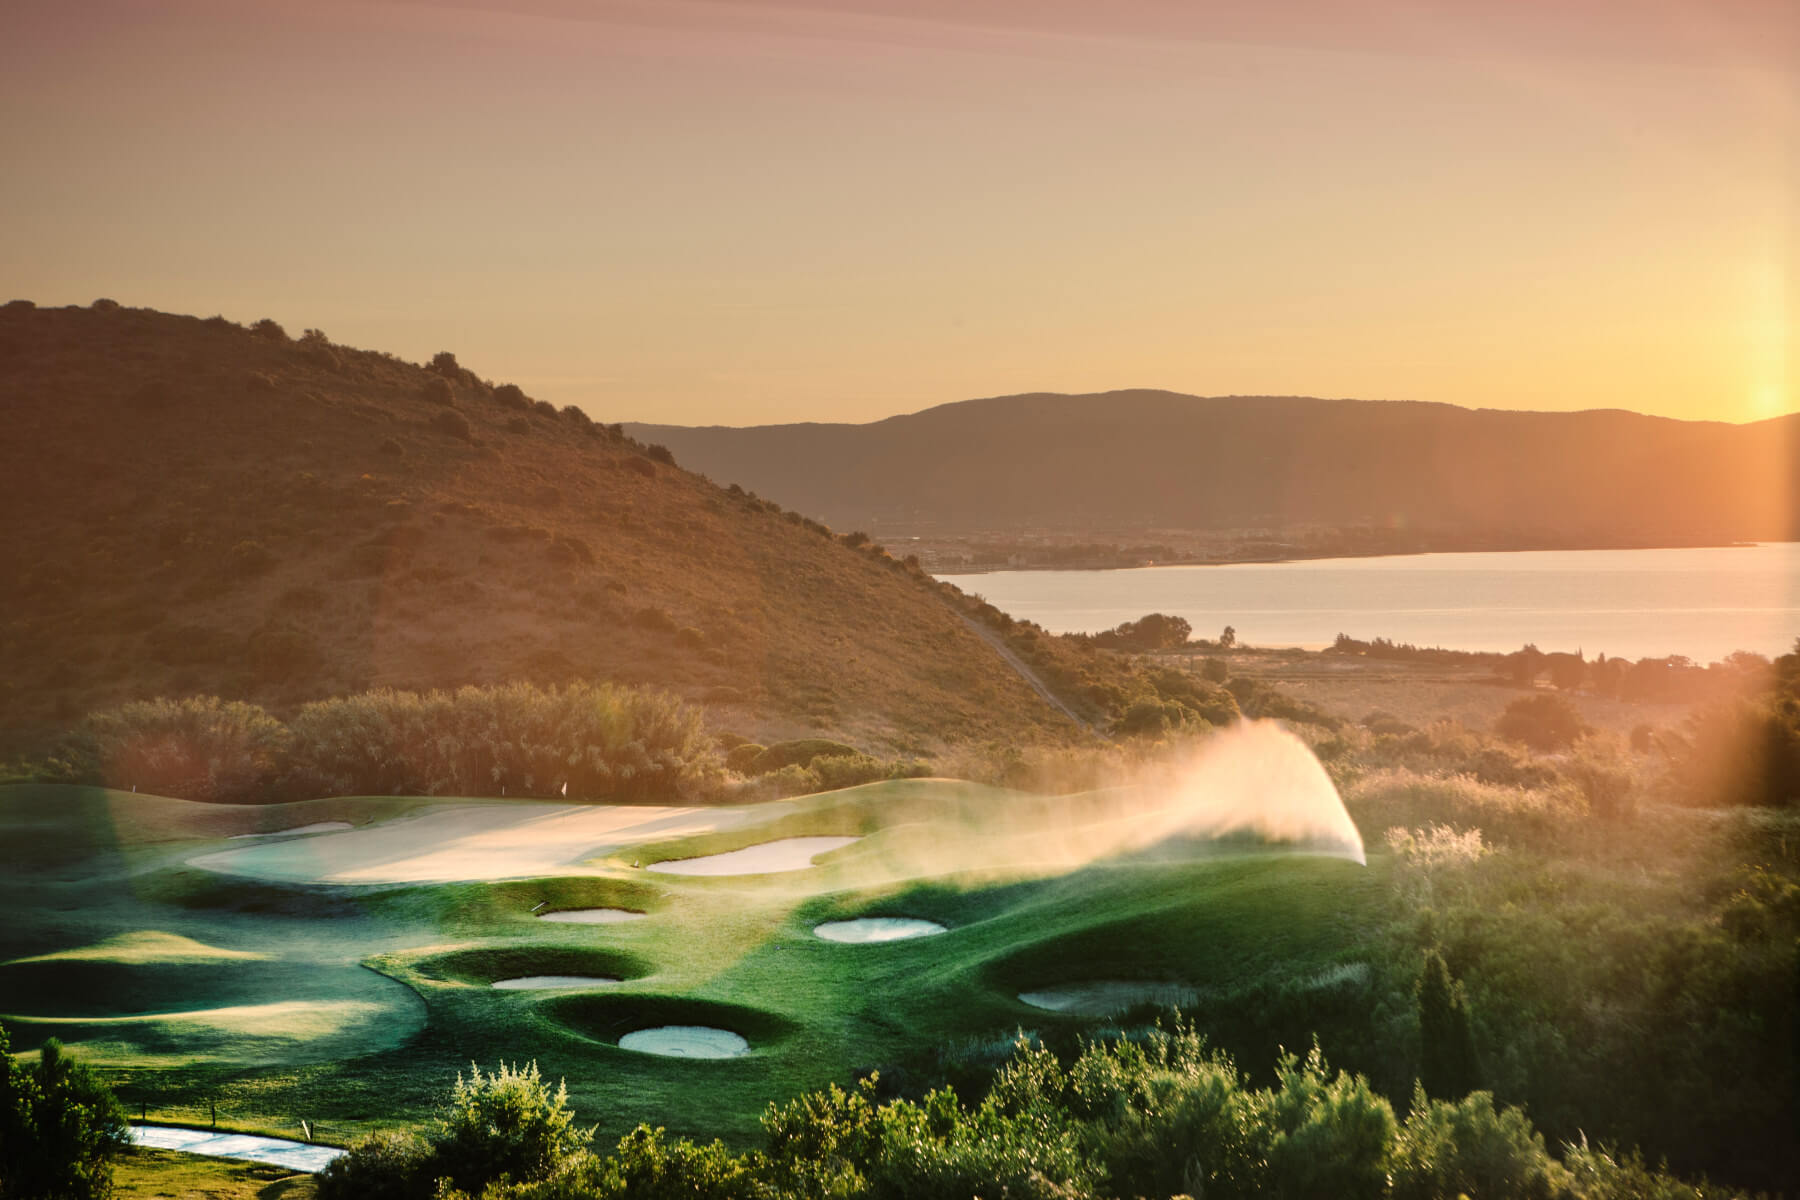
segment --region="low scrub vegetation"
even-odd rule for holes
[[[306,704],[285,724],[257,706],[205,697],[132,703],[90,716],[40,773],[54,781],[94,783],[198,800],[248,802],[343,794],[495,795],[634,800],[708,796],[721,776],[721,763],[698,710],[663,692],[581,683],[545,688],[521,683],[418,693],[385,689]]]
[[[459,1077],[444,1115],[426,1136],[382,1132],[363,1139],[319,1177],[320,1197],[484,1197],[488,1200],[599,1200],[688,1197],[697,1200],[783,1200],[828,1196],[851,1200],[958,1200],[987,1194],[1029,1200],[1188,1195],[1235,1200],[1262,1197],[1424,1200],[1461,1195],[1548,1200],[1608,1200],[1629,1195],[1709,1198],[1717,1194],[1578,1141],[1553,1154],[1524,1112],[1480,1091],[1439,1100],[1416,1088],[1402,1113],[1359,1076],[1331,1069],[1316,1046],[1306,1057],[1281,1053],[1269,1086],[1259,1087],[1190,1026],[1179,1024],[1133,1037],[1092,1041],[1067,1060],[1024,1037],[971,1100],[944,1086],[915,1099],[879,1100],[878,1078],[869,1077],[848,1091],[834,1086],[767,1108],[762,1145],[739,1153],[639,1126],[605,1154],[590,1149],[561,1091],[552,1093],[533,1068]]]

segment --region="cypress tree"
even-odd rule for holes
[[[1420,1082],[1427,1094],[1443,1101],[1457,1101],[1479,1086],[1479,1071],[1470,1025],[1467,1001],[1461,984],[1453,979],[1441,954],[1434,950],[1427,952],[1416,990],[1421,1039]]]

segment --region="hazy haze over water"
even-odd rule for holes
[[[1635,658],[1681,653],[1705,664],[1742,648],[1771,655],[1786,652],[1800,635],[1800,542],[1726,548],[1476,553],[1093,571],[1015,571],[942,576],[1018,618],[1033,620],[1052,632],[1096,632],[1155,611],[1185,617],[1198,637],[1214,638],[1229,623],[1242,643],[1260,646],[1328,646],[1338,634],[1466,650],[1511,651],[1530,641],[1544,651],[1563,650]]]

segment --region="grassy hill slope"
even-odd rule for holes
[[[92,707],[155,694],[214,693],[278,707],[375,686],[422,688],[511,680],[606,679],[667,687],[715,707],[714,724],[765,737],[813,729],[905,753],[964,738],[1062,736],[1074,727],[1042,701],[955,613],[921,574],[877,551],[853,549],[797,514],[688,472],[610,427],[481,380],[443,354],[430,369],[314,337],[110,305],[48,310],[19,301],[0,309],[0,506],[0,558],[13,567],[0,601],[0,730],[61,725]]]
[[[627,432],[664,443],[696,468],[767,492],[811,515],[847,525],[888,521],[966,529],[1023,525],[1063,529],[1396,528],[1493,548],[1652,544],[1787,539],[1800,532],[1795,456],[1800,444],[1800,414],[1744,426],[1672,420],[1619,411],[1551,413],[1464,409],[1452,405],[1281,397],[1201,397],[1134,389],[1093,395],[1034,394],[965,401],[864,425],[806,424],[739,428],[626,425]]]

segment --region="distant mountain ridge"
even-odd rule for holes
[[[1069,530],[1141,528],[1284,530],[1310,526],[1395,526],[1501,546],[1682,544],[1742,540],[1785,540],[1800,535],[1800,495],[1795,492],[1800,413],[1747,425],[1673,420],[1612,409],[1562,413],[1462,408],[1445,403],[1277,397],[1198,397],[1152,389],[1082,395],[1036,393],[956,402],[867,424],[794,424],[739,428],[626,424],[632,436],[669,446],[683,464],[723,483],[736,482],[840,527],[889,522],[964,528],[1049,527]]]

